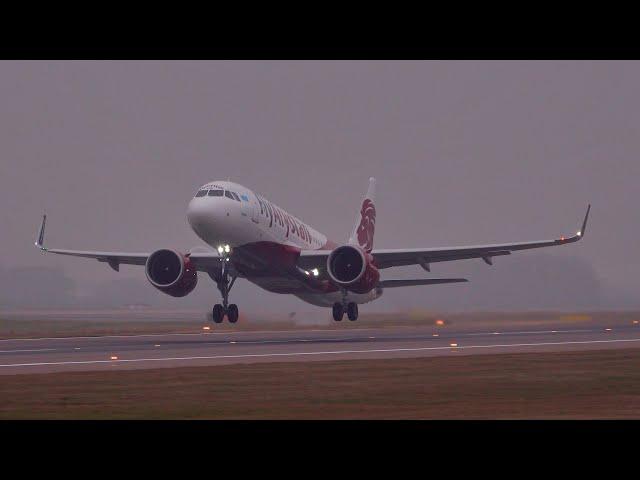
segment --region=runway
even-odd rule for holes
[[[466,328],[449,329],[430,326],[404,327],[296,330],[273,331],[211,332],[168,334],[118,335],[107,336],[0,340],[0,375],[68,371],[140,369],[264,362],[290,362],[353,359],[394,358],[457,355],[469,355],[547,351],[566,351],[640,347],[640,324],[601,326],[591,324],[583,327],[531,328],[520,329],[513,325],[497,330]]]

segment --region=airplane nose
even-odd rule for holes
[[[196,197],[192,198],[188,205],[186,214],[188,222],[192,229],[202,240],[211,245],[215,245],[219,242],[223,242],[232,244],[237,238],[234,229],[234,220],[238,218],[240,212],[236,201],[228,198],[215,198],[208,197]]]
[[[190,201],[187,210],[187,219],[189,224],[196,233],[200,234],[212,220],[211,209],[207,207],[207,201],[200,198],[195,198]]]
[[[218,200],[207,197],[196,197],[191,200],[187,209],[187,220],[193,231],[203,240],[207,243],[216,243],[223,239],[228,242],[228,226],[225,221],[228,214]]]

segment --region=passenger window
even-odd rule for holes
[[[213,196],[218,197],[223,196],[223,190],[215,189],[211,189],[213,190],[209,190],[208,196]]]
[[[207,195],[207,190],[201,190],[196,193],[195,197],[202,197],[206,195]]]

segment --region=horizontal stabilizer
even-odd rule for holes
[[[427,285],[453,283],[468,282],[468,280],[464,278],[442,278],[438,279],[418,279],[396,280],[384,280],[379,282],[377,286],[384,288],[391,288],[408,286]]]

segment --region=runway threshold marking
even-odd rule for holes
[[[384,349],[354,350],[303,352],[291,352],[256,354],[246,354],[203,356],[179,357],[151,358],[107,360],[69,361],[59,362],[43,362],[8,364],[2,364],[0,367],[54,366],[59,365],[75,365],[86,364],[152,362],[165,361],[211,360],[220,359],[251,358],[326,355],[382,353],[429,351],[438,350],[451,350],[451,345],[446,346]],[[456,346],[456,350],[491,348],[503,348],[537,346],[547,346],[608,343],[640,342],[640,338],[622,339],[579,341],[504,344]]]

